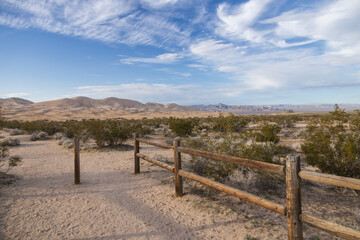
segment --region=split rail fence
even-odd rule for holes
[[[175,183],[175,196],[180,197],[183,195],[183,184],[182,177],[196,181],[213,188],[268,209],[282,215],[286,216],[287,220],[288,236],[288,240],[303,240],[303,234],[302,223],[344,239],[360,240],[360,232],[353,229],[318,218],[306,213],[302,213],[301,206],[301,179],[343,187],[360,190],[360,180],[356,179],[302,170],[300,168],[300,156],[292,155],[287,156],[286,162],[285,166],[237,157],[216,153],[186,148],[180,146],[180,139],[174,139],[172,146],[170,145],[153,142],[145,139],[139,138],[138,134],[134,134],[134,148],[135,174],[140,173],[140,159],[143,159],[153,164],[157,165],[174,173]],[[181,155],[182,153],[235,164],[285,176],[286,178],[286,206],[281,205],[252,194],[209,179],[181,169]],[[164,163],[140,153],[140,142],[146,144],[174,151],[174,166]]]

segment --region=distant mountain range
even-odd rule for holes
[[[9,119],[24,119],[28,120],[39,119],[57,119],[61,120],[70,119],[97,118],[117,118],[133,116],[136,118],[147,117],[154,113],[165,113],[166,116],[172,113],[183,112],[195,112],[195,109],[185,106],[181,106],[174,103],[165,104],[155,103],[140,103],[140,102],[127,99],[121,99],[112,97],[103,99],[93,99],[86,97],[76,97],[72,98],[66,98],[57,100],[40,102],[35,103],[21,98],[12,98],[0,99],[0,106],[5,117]]]
[[[210,112],[219,112],[239,114],[254,114],[258,113],[263,114],[267,113],[288,112],[305,112],[303,113],[312,112],[328,112],[334,110],[334,104],[309,104],[293,105],[289,104],[271,105],[228,105],[220,103],[213,105],[194,105],[188,106],[194,109],[201,111]],[[340,108],[347,110],[347,111],[360,110],[360,104],[339,104]]]
[[[261,114],[287,112],[328,112],[334,110],[334,105],[330,104],[316,104],[292,105],[288,104],[274,105],[228,105],[224,104],[183,106],[173,103],[168,104],[152,103],[142,103],[134,100],[114,98],[114,97],[102,99],[93,99],[86,97],[75,97],[73,98],[66,98],[57,100],[40,102],[35,103],[25,99],[17,98],[12,98],[0,99],[0,105],[2,112],[2,116],[8,119],[30,120],[41,119],[57,120],[80,119],[87,119],[92,118],[96,119],[117,118],[133,118],[137,119],[142,118],[167,117],[171,116],[186,117],[217,116],[219,112],[239,114]],[[339,104],[341,108],[351,111],[356,109],[360,109],[360,104]]]
[[[153,103],[146,103],[144,104],[137,101],[126,99],[121,99],[113,97],[109,98],[101,99],[93,99],[86,97],[75,97],[73,98],[66,98],[57,100],[40,102],[36,103],[30,101],[25,99],[19,98],[12,98],[0,99],[0,107],[5,109],[14,108],[43,108],[51,110],[52,109],[73,109],[75,108],[80,110],[83,109],[97,108],[102,109],[102,108],[109,109],[116,109],[133,108],[152,111],[160,110],[161,111],[193,111],[193,109],[189,107],[183,106],[178,105],[174,103],[167,104]]]

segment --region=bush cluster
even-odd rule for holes
[[[349,119],[349,115],[336,104],[334,112],[331,112],[330,115],[317,119],[313,120],[307,127],[304,144],[302,145],[302,149],[306,156],[306,160],[308,164],[318,167],[322,172],[349,177],[360,178],[360,113],[355,114]]]
[[[269,142],[278,143],[280,139],[278,135],[280,133],[281,129],[278,125],[270,124],[266,122],[264,122],[259,126],[259,130],[255,133],[255,140],[258,142]]]
[[[185,119],[170,117],[168,122],[170,130],[178,136],[188,136],[192,134],[195,125],[193,120],[191,119]]]
[[[248,134],[241,134],[237,135],[233,134],[226,134],[218,138],[210,137],[206,136],[188,139],[184,146],[205,151],[213,152],[255,160],[273,163],[281,164],[281,158],[284,158],[288,154],[292,152],[291,148],[279,145],[272,142],[268,142],[259,144],[252,140],[255,137]],[[228,176],[232,174],[239,167],[238,165],[222,162],[216,160],[206,159],[200,157],[192,156],[191,163],[194,171],[202,175],[212,178],[217,181],[224,182]]]
[[[231,113],[227,116],[220,114],[219,117],[215,118],[214,121],[213,126],[213,130],[216,132],[222,132],[226,133],[235,132],[240,132],[244,131],[250,120],[249,118],[243,116],[239,116]]]

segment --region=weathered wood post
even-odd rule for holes
[[[80,147],[79,149],[80,138],[77,136],[75,136],[74,139],[74,184],[80,184]]]
[[[177,138],[173,140],[174,154],[174,159],[175,177],[175,196],[177,197],[181,197],[183,194],[183,183],[182,178],[178,173],[178,172],[181,168],[181,153],[177,151],[177,149],[180,145],[180,138]]]
[[[301,207],[301,191],[300,178],[298,174],[300,170],[300,156],[294,155],[288,155],[286,161],[286,212],[287,216],[288,238],[290,240],[302,240],[303,238],[302,222],[300,221]]]
[[[139,141],[137,141],[138,135],[139,137],[138,133],[135,133],[134,136],[134,153],[135,169],[135,174],[141,173],[140,172],[140,159],[137,155],[138,152],[139,154]]]

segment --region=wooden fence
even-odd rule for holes
[[[175,183],[175,194],[178,198],[183,195],[183,188],[182,177],[193,180],[226,193],[276,212],[287,217],[288,237],[289,240],[303,240],[303,232],[302,225],[303,223],[341,238],[346,239],[360,239],[360,232],[347,227],[317,218],[307,213],[302,213],[301,206],[301,179],[343,187],[360,190],[360,180],[332,175],[300,170],[300,156],[292,155],[287,156],[286,162],[285,166],[221,154],[181,147],[180,144],[180,139],[174,139],[173,145],[162,144],[139,138],[137,134],[134,134],[134,148],[135,174],[140,173],[140,158],[166,169],[174,173]],[[206,178],[190,172],[182,170],[181,165],[181,153],[193,155],[206,158],[253,168],[259,170],[286,176],[286,206],[281,205],[249,193]],[[164,163],[140,153],[139,142],[174,151],[174,166]]]

